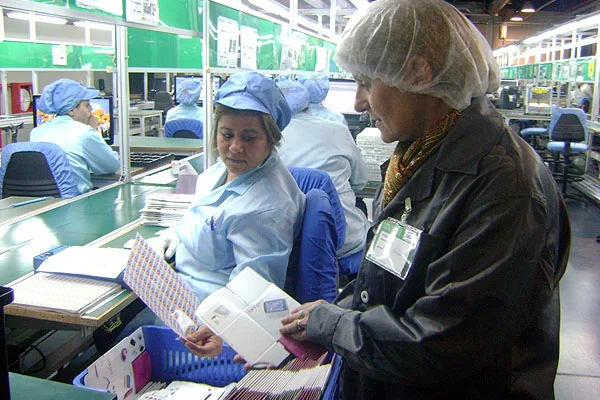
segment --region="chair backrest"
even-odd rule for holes
[[[173,99],[169,93],[165,91],[159,91],[155,93],[154,102],[154,110],[163,110],[163,121],[167,111],[173,107],[174,105]]]
[[[345,241],[346,231],[346,223],[345,216],[342,204],[336,189],[329,175],[325,172],[313,168],[295,167],[288,167],[288,169],[296,181],[303,193],[306,194],[312,189],[317,188],[322,190],[330,197],[336,224],[336,228],[337,234],[335,238],[336,249],[340,249],[343,245]]]
[[[554,106],[549,131],[551,141],[572,142],[581,142],[587,140],[588,129],[586,117],[584,111],[579,108],[561,108]]]
[[[166,122],[164,126],[165,132],[165,137],[203,139],[203,122],[199,120],[195,119],[187,118],[177,119]]]
[[[72,173],[72,169],[65,152],[57,144],[42,142],[24,142],[6,145],[2,150],[2,163],[0,170],[1,198],[12,196],[27,196],[38,197],[47,196],[69,198],[79,194]]]
[[[337,286],[336,279],[337,271],[336,244],[334,239],[336,235],[336,224],[332,206],[329,196],[321,189],[310,189],[306,195],[306,201],[304,217],[300,237],[295,243],[287,276],[285,290],[297,300],[302,303],[323,299],[332,302],[337,294]]]

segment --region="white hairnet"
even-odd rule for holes
[[[388,85],[410,92],[429,95],[441,99],[452,108],[462,110],[470,104],[471,98],[481,96],[499,86],[499,69],[488,43],[480,32],[455,8],[443,0],[377,0],[351,18],[337,47],[335,60],[345,70],[355,75],[364,75],[372,79],[379,79]]]

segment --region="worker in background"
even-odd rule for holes
[[[195,78],[188,78],[178,83],[176,96],[179,103],[179,105],[168,110],[166,116],[165,123],[177,119],[196,119],[204,122],[204,113],[203,108],[198,106],[197,103],[200,97],[202,88],[202,80]]]
[[[356,207],[356,197],[354,191],[362,189],[368,181],[368,171],[359,149],[353,139],[347,127],[329,120],[324,120],[311,114],[309,110],[309,92],[305,87],[294,81],[285,80],[277,82],[279,87],[287,100],[292,112],[292,118],[290,124],[283,130],[283,137],[279,151],[282,161],[288,166],[314,168],[326,172],[330,176],[339,195],[342,204],[347,225],[344,245],[337,253],[338,259],[346,257],[363,251],[368,227],[368,221],[365,213]],[[340,270],[343,275],[356,274],[358,267],[358,263],[353,270]]]
[[[315,73],[309,74],[303,73],[298,76],[298,82],[308,90],[310,97],[310,102],[308,108],[308,112],[312,115],[321,118],[341,123],[347,126],[347,124],[344,115],[325,106],[322,103],[327,97],[329,90],[329,80],[326,74],[322,73]]]
[[[55,118],[33,129],[30,135],[30,142],[48,142],[57,144],[64,150],[71,165],[79,194],[85,193],[93,189],[90,172],[97,175],[110,174],[117,172],[120,166],[119,155],[108,146],[98,133],[97,129],[99,122],[93,114],[89,100],[98,96],[99,91],[69,79],[60,79],[44,87],[39,103],[39,110],[47,114],[55,114]]]
[[[499,87],[499,68],[485,38],[460,11],[444,0],[376,0],[351,18],[336,49],[335,61],[357,79],[356,111],[368,111],[386,143],[398,142],[392,157],[383,166],[384,183],[375,200],[374,229],[369,230],[367,256],[360,268],[357,279],[344,288],[333,305],[320,301],[304,304],[282,319],[281,333],[301,341],[312,341],[338,353],[343,359],[340,381],[341,399],[540,399],[554,400],[554,382],[559,356],[560,301],[558,285],[567,265],[570,243],[570,229],[567,211],[551,173],[534,149],[509,129],[502,116],[484,94]],[[205,336],[194,349],[197,355],[212,355],[220,351],[218,338]]]
[[[590,112],[593,95],[593,91],[591,85],[587,83],[582,84],[577,86],[573,92],[571,96],[572,97],[571,101],[573,106],[580,108],[586,113]]]

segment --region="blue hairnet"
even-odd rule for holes
[[[87,87],[77,82],[70,79],[60,79],[44,87],[40,98],[39,109],[43,112],[49,114],[65,115],[74,108],[80,101],[89,100],[98,96],[99,91],[95,89]]]
[[[291,80],[277,81],[277,85],[281,91],[284,95],[290,107],[292,114],[293,115],[307,108],[309,104],[310,97],[307,89],[298,83]]]
[[[312,74],[301,74],[298,78],[298,82],[302,85],[308,90],[310,97],[310,103],[319,104],[323,102],[327,96],[329,89],[329,80],[326,74],[320,73],[314,73]]]
[[[231,75],[229,78],[220,88],[216,95],[215,102],[234,109],[258,111],[271,115],[281,131],[289,124],[291,117],[291,113],[290,108],[284,96],[272,79],[264,76],[256,72],[242,72]]]
[[[185,104],[192,104],[197,102],[200,97],[201,92],[202,88],[202,82],[198,79],[192,78],[188,78],[180,82],[177,86],[177,94],[176,92],[178,102]]]

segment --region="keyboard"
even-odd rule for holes
[[[147,169],[151,169],[171,162],[174,158],[174,154],[170,153],[157,153],[135,152],[130,152],[130,163],[131,167],[142,167]]]

